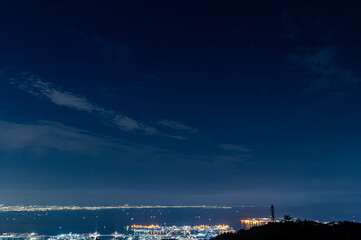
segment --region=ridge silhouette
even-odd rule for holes
[[[300,221],[294,222],[286,221],[268,224],[263,226],[253,227],[248,230],[241,230],[236,233],[230,233],[219,235],[211,240],[361,240],[361,223],[345,222],[335,222],[324,224],[306,220],[304,221]]]

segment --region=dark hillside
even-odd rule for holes
[[[361,223],[341,222],[336,222],[327,224],[323,224],[310,221],[301,221],[299,222],[291,222],[271,223],[267,225],[258,227],[254,227],[248,230],[241,230],[234,234],[224,234],[212,239],[213,240],[307,240],[361,240]]]

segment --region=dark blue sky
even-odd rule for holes
[[[0,2],[0,178],[1,202],[8,204],[24,203],[93,204],[145,203],[266,204],[300,207],[311,212],[321,206],[333,206],[332,216],[348,217],[360,213],[361,187],[361,126],[360,102],[361,84],[360,60],[361,20],[358,4],[320,2],[306,5],[303,1],[229,1],[225,2],[147,1],[15,1]]]

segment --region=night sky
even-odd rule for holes
[[[41,1],[9,1],[0,1],[0,203],[9,204],[173,204],[253,204],[287,206],[322,215],[321,206],[327,206],[334,216],[349,217],[353,214],[361,214],[361,18],[356,1],[304,3],[305,1]]]

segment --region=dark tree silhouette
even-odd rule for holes
[[[289,215],[284,215],[284,219],[285,221],[289,221],[293,218]]]

